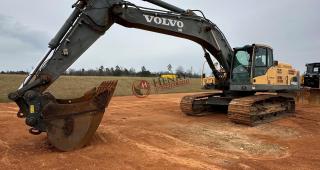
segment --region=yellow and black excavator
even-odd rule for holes
[[[293,114],[295,110],[295,102],[293,98],[280,95],[256,95],[257,92],[286,92],[299,89],[299,73],[288,64],[279,63],[273,59],[273,49],[266,45],[254,44],[232,49],[226,38],[217,26],[212,22],[199,10],[184,10],[160,0],[144,0],[165,9],[154,9],[142,7],[123,0],[78,0],[73,6],[73,12],[49,44],[49,51],[25,80],[17,91],[10,93],[8,97],[15,102],[19,107],[18,117],[26,119],[25,123],[31,127],[30,133],[37,135],[43,132],[47,133],[49,142],[59,150],[68,151],[80,148],[87,144],[99,126],[106,108],[110,101],[117,84],[116,81],[103,82],[99,87],[93,89],[78,99],[63,100],[57,99],[51,94],[44,91],[66,70],[100,37],[115,23],[131,28],[135,28],[165,34],[190,40],[202,46],[205,57],[215,78],[213,88],[222,91],[221,93],[211,93],[186,96],[181,100],[181,111],[188,115],[201,115],[208,109],[213,109],[217,106],[228,106],[228,116],[232,121],[249,125],[253,125],[272,120],[283,115]],[[225,72],[220,72],[213,64],[211,56],[215,57]]]

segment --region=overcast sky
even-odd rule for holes
[[[226,36],[232,47],[242,46],[246,44],[259,43],[268,44],[274,48],[275,56],[277,60],[292,64],[303,72],[305,63],[320,62],[320,14],[319,10],[320,0],[270,0],[266,1],[248,0],[185,0],[181,1],[173,0],[166,1],[185,9],[201,9],[210,20],[217,24]],[[108,67],[119,65],[139,69],[144,65],[152,71],[166,70],[166,66],[171,63],[175,69],[180,65],[186,68],[194,67],[194,71],[200,72],[202,63],[204,62],[202,50],[199,45],[187,40],[139,30],[125,28],[115,24],[111,29],[88,50],[71,68],[96,68],[102,65]],[[61,26],[72,11],[71,6],[74,0],[61,0],[57,1],[47,0],[1,0],[0,11],[0,57],[1,61],[0,70],[25,70],[30,71],[42,57],[47,50],[47,44]],[[150,7],[154,7],[140,0],[131,0],[134,4]]]

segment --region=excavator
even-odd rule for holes
[[[293,98],[280,95],[281,93],[299,89],[299,72],[287,64],[282,64],[273,60],[273,49],[266,45],[254,44],[232,49],[222,31],[199,10],[185,10],[160,0],[143,0],[162,8],[154,9],[139,6],[125,0],[78,0],[73,6],[73,11],[69,17],[49,44],[49,50],[44,57],[27,77],[16,91],[9,94],[8,98],[14,101],[20,108],[17,114],[18,118],[25,118],[26,125],[30,126],[30,133],[36,135],[46,132],[49,143],[59,150],[64,151],[69,151],[81,148],[87,145],[97,129],[116,89],[117,81],[107,81],[87,92],[81,97],[77,99],[58,99],[45,90],[53,83],[100,37],[115,23],[125,27],[145,30],[173,36],[193,41],[201,46],[207,61],[215,78],[214,89],[222,91],[218,93],[210,93],[186,96],[181,101],[181,111],[188,115],[198,116],[203,114],[207,109],[222,105],[228,106],[228,116],[233,122],[245,124],[250,126],[269,121],[284,115],[292,115],[295,110],[295,102]],[[215,67],[210,56],[215,58],[223,68],[224,72],[220,72]],[[271,92],[279,92],[279,94],[257,94],[259,92]]]

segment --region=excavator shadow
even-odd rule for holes
[[[201,114],[197,115],[193,115],[193,116],[204,117],[219,116],[226,116],[228,113],[228,106],[208,106],[208,107],[204,109],[204,110]]]

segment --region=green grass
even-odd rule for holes
[[[47,90],[52,93],[55,97],[60,98],[76,98],[81,96],[87,91],[98,85],[103,81],[112,80],[118,80],[118,85],[114,95],[118,96],[128,96],[132,95],[131,87],[133,82],[136,80],[146,80],[152,82],[153,78],[137,77],[96,77],[92,76],[88,77],[74,76],[62,76]],[[26,76],[24,75],[8,75],[0,74],[0,102],[7,102],[11,101],[7,97],[8,93],[15,91],[19,86],[22,82]],[[167,90],[161,90],[158,92],[162,94],[171,93],[177,93],[196,92],[201,92],[200,79],[191,79],[191,84],[184,86],[171,89]],[[155,94],[156,93],[153,87],[151,94]]]

